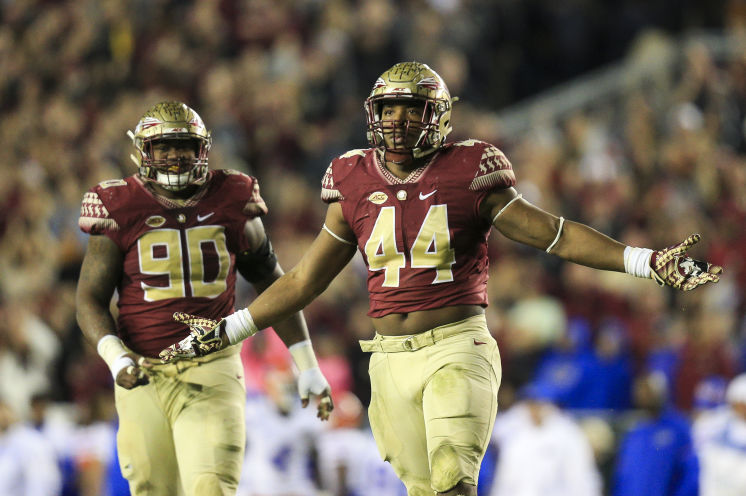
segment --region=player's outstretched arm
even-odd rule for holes
[[[303,407],[307,406],[311,395],[319,396],[318,415],[322,420],[327,420],[333,407],[330,385],[319,368],[302,311],[297,311],[284,320],[273,325],[275,331],[288,348],[299,373],[297,385]],[[255,248],[238,256],[236,262],[239,271],[255,288],[260,295],[285,273],[278,262],[260,219],[256,218],[246,222],[245,234],[251,246]]]
[[[258,294],[262,293],[278,279],[283,276],[284,272],[277,260],[271,243],[259,218],[248,220],[245,226],[244,233],[252,249],[237,255],[236,264],[239,273],[254,286]],[[309,339],[308,330],[302,312],[298,311],[282,321],[275,324],[274,329],[288,348]]]
[[[302,309],[323,292],[353,257],[356,249],[354,234],[345,221],[339,203],[333,203],[328,208],[324,226],[298,264],[292,269],[277,280],[254,300],[248,308],[256,326],[260,329],[275,325]]]
[[[175,314],[174,318],[190,326],[191,332],[188,337],[162,351],[160,355],[164,361],[207,354],[239,342],[267,327],[272,326],[288,339],[285,344],[298,340],[288,347],[301,372],[299,379],[299,389],[305,404],[309,392],[313,394],[322,377],[313,376],[317,372],[316,361],[300,311],[327,288],[330,283],[351,259],[355,251],[355,245],[346,241],[354,238],[342,215],[340,205],[332,204],[328,210],[324,229],[319,234],[297,266],[284,275],[279,267],[260,284],[261,293],[248,308],[237,311],[219,322],[182,314]],[[304,374],[305,369],[312,371]]]
[[[251,336],[260,330],[283,322],[294,314],[300,311],[327,288],[330,283],[351,259],[355,251],[355,245],[344,240],[352,238],[352,234],[342,216],[341,209],[338,204],[331,204],[328,210],[324,229],[318,235],[301,260],[294,268],[277,279],[267,288],[263,290],[248,308],[237,311],[218,322],[203,318],[182,314],[175,314],[174,319],[192,327],[192,333],[187,338],[163,350],[160,355],[165,362],[177,358],[199,356],[214,352],[228,345],[236,344]],[[342,232],[341,236],[330,232]]]
[[[116,383],[124,388],[129,389],[148,382],[147,369],[153,365],[145,358],[126,349],[121,341],[116,335],[116,326],[109,309],[111,299],[120,277],[122,268],[122,255],[115,243],[104,235],[90,236],[77,287],[76,298],[76,315],[78,324],[88,342],[95,347],[109,367]]]
[[[583,224],[559,218],[535,206],[520,197],[512,187],[490,194],[483,202],[479,210],[485,218],[489,218],[493,226],[508,238],[546,251],[569,261],[594,268],[624,272],[640,277],[652,278],[661,285],[667,285],[684,291],[688,291],[708,282],[718,282],[722,267],[690,258],[685,251],[701,239],[696,233],[678,244],[659,250],[629,247]]]

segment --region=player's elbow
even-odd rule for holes
[[[273,272],[265,274],[261,277],[250,279],[243,273],[242,274],[246,280],[250,282],[256,291],[261,294],[267,289],[275,282],[279,279],[284,275],[278,263]]]
[[[104,312],[108,312],[107,308],[98,301],[95,296],[78,291],[76,298],[76,319],[78,326],[82,329],[86,329],[91,321],[98,315]]]

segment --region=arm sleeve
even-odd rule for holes
[[[263,216],[267,214],[268,208],[260,193],[260,187],[257,178],[247,176],[251,181],[250,185],[251,191],[243,208],[243,213],[247,215],[249,218],[253,218]]]
[[[98,191],[94,188],[85,193],[82,200],[80,216],[78,222],[79,228],[85,233],[94,235],[98,234],[102,234],[113,231],[118,231],[120,227],[114,218],[111,217],[109,212],[99,196]]]
[[[477,141],[473,151],[477,152],[481,151],[474,176],[469,187],[470,190],[477,191],[489,191],[495,189],[503,189],[511,187],[516,184],[516,180],[512,164],[501,150],[490,144]],[[457,143],[455,146],[466,146]],[[476,154],[473,159],[476,161]]]
[[[322,179],[321,198],[325,203],[333,203],[342,200],[342,193],[338,190],[334,180],[334,174],[333,170],[334,166],[334,161],[328,167]]]

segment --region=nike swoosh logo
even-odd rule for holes
[[[197,221],[200,222],[201,222],[207,219],[213,215],[214,215],[214,212],[210,212],[210,213],[203,215],[197,215]]]
[[[473,340],[475,346],[476,345],[483,345],[488,343],[485,342],[477,341],[476,339]]]
[[[421,191],[419,194],[419,199],[422,200],[423,200],[433,195],[437,190],[437,189],[427,194],[422,195],[424,194]]]

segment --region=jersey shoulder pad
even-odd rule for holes
[[[231,198],[242,203],[242,212],[251,218],[266,215],[268,210],[267,206],[260,193],[260,189],[257,178],[236,170],[228,169],[220,169],[213,172],[218,176],[221,176],[228,191],[221,191],[220,195],[230,195]]]
[[[516,180],[512,165],[503,152],[493,145],[479,140],[471,139],[453,143],[452,148],[468,155],[465,161],[470,169],[473,169],[473,177],[469,186],[469,190],[482,191],[507,188],[515,185]]]
[[[322,179],[321,198],[325,203],[331,203],[343,200],[344,198],[339,186],[344,180],[353,170],[355,165],[365,159],[372,149],[353,149],[332,160],[325,173]]]
[[[120,230],[120,226],[110,213],[102,198],[110,199],[117,196],[117,193],[127,193],[129,184],[122,178],[103,181],[90,189],[84,194],[81,205],[81,211],[78,223],[80,229],[84,232],[90,234],[101,234],[107,232],[116,231]],[[124,188],[121,190],[111,188]]]

